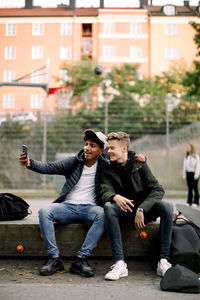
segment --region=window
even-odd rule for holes
[[[12,23],[8,24],[6,24],[6,36],[15,36],[16,34],[16,24]]]
[[[165,49],[165,59],[171,60],[178,59],[179,57],[179,53],[178,48],[172,47],[168,47],[166,48]]]
[[[103,57],[108,58],[113,58],[115,55],[115,47],[113,46],[103,46]]]
[[[37,71],[33,71],[31,74],[31,83],[42,83],[43,81],[43,70],[39,70]]]
[[[167,35],[174,36],[178,34],[178,24],[165,24],[165,35]]]
[[[171,15],[175,15],[176,14],[176,10],[174,5],[167,5],[163,6],[163,13],[166,15],[170,16]]]
[[[113,23],[104,23],[104,30],[103,30],[105,34],[113,34],[115,31],[115,24]]]
[[[83,23],[82,26],[82,36],[92,36],[92,24],[90,23]]]
[[[3,97],[3,108],[6,109],[14,108],[14,95],[12,94],[4,94]]]
[[[40,23],[33,23],[32,28],[32,35],[35,36],[40,36],[44,34],[44,24]]]
[[[140,23],[131,23],[130,26],[130,30],[131,34],[137,35],[142,34],[142,24]]]
[[[4,73],[3,80],[6,82],[11,82],[11,81],[15,80],[15,71],[11,70],[5,70]]]
[[[71,46],[61,46],[60,49],[60,59],[71,59],[72,55],[72,50]]]
[[[60,34],[64,36],[71,36],[72,34],[72,23],[61,23],[60,30]]]
[[[32,46],[32,59],[34,60],[38,59],[42,59],[43,57],[43,47],[39,46]]]
[[[34,94],[30,95],[30,108],[35,109],[40,109],[42,106],[42,96],[39,94]]]
[[[135,59],[141,59],[142,57],[142,47],[140,46],[131,46],[130,49],[130,55],[131,59],[137,60]]]
[[[5,47],[5,59],[8,60],[12,60],[16,59],[16,47],[14,46],[7,46],[9,47]]]
[[[83,37],[82,40],[82,54],[86,54],[87,55],[92,54],[92,38],[90,37]]]

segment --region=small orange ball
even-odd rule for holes
[[[41,232],[40,237],[43,241],[43,234]]]
[[[98,242],[96,245],[95,243],[94,249],[95,249],[99,246]]]
[[[145,239],[146,239],[147,235],[147,233],[145,232],[140,232],[140,238]]]
[[[24,247],[22,245],[18,245],[16,248],[16,249],[18,253],[22,253],[24,251]]]

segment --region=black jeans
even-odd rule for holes
[[[199,180],[197,179],[196,181],[194,178],[194,172],[187,172],[186,175],[187,184],[188,188],[188,195],[187,202],[189,205],[193,205],[191,204],[194,203],[198,205],[199,205],[199,199],[198,182]],[[194,192],[194,202],[193,199],[193,190]]]
[[[149,221],[156,220],[156,218],[160,217],[160,258],[170,258],[170,251],[171,241],[173,222],[173,208],[171,204],[163,200],[156,203],[146,216],[147,223]],[[123,212],[117,204],[113,203],[107,202],[104,207],[106,226],[107,231],[110,241],[112,253],[113,258],[115,262],[119,260],[124,260],[123,250],[119,220],[120,217],[126,217],[122,219],[129,221],[131,213],[127,212]],[[132,222],[134,222],[134,215],[132,215]]]

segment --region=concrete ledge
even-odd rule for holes
[[[37,214],[40,207],[52,202],[52,200],[37,200],[28,200],[33,214],[20,221],[8,221],[0,222],[0,256],[15,256],[28,257],[47,256],[43,241],[40,236],[40,231]],[[140,232],[133,229],[131,225],[122,226],[122,235],[124,251],[125,256],[155,256],[159,250],[158,235],[159,227],[159,223],[149,223],[144,231],[147,233],[146,239],[140,239]],[[55,224],[55,230],[57,243],[60,250],[61,255],[65,257],[75,256],[78,250],[81,246],[85,238],[88,228],[88,227],[81,224],[61,225]],[[110,245],[107,234],[105,233],[99,243],[97,248],[93,252],[92,256],[101,257],[110,257],[111,255]],[[21,254],[17,252],[16,248],[19,244],[23,245],[24,250]]]
[[[0,256],[47,256],[44,246],[44,243],[40,236],[40,229],[38,224],[21,224],[11,223],[13,224],[0,223],[0,237],[1,241],[0,246]],[[147,235],[146,239],[141,239],[138,231],[134,230],[131,226],[126,226],[126,228],[122,228],[122,236],[125,256],[155,256],[158,246],[158,230],[159,226],[156,222],[148,225],[145,229]],[[85,238],[88,228],[81,224],[59,225],[55,224],[56,239],[61,255],[66,257],[75,256],[77,251],[81,246]],[[97,248],[94,250],[92,255],[102,257],[111,256],[110,244],[106,233],[105,233],[99,243]],[[18,253],[16,248],[19,244],[23,245],[24,249],[23,253]]]

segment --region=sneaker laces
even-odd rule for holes
[[[115,274],[119,274],[118,273],[121,267],[119,263],[116,263],[114,264],[110,267],[111,271],[109,271]]]
[[[167,270],[168,269],[172,266],[170,262],[167,260],[161,260],[158,267],[163,270]]]

